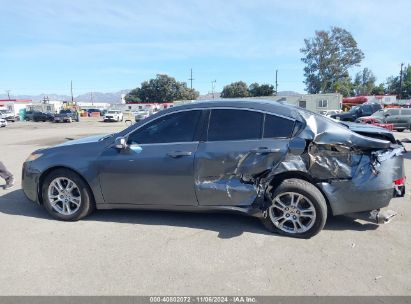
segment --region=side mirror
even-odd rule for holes
[[[125,138],[123,137],[117,137],[115,140],[115,148],[120,149],[125,149],[127,147],[127,143]]]

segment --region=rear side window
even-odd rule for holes
[[[262,138],[261,137],[263,120],[263,114],[258,112],[243,110],[220,109],[216,109],[211,111],[208,133],[208,141],[215,141],[238,140],[258,139]]]
[[[401,114],[404,115],[411,115],[411,109],[401,109]]]
[[[290,137],[293,131],[294,127],[294,121],[284,118],[273,115],[266,114],[264,126],[264,132],[263,137],[266,138],[286,138]]]
[[[362,109],[363,113],[364,114],[371,115],[373,111],[372,112],[372,107],[369,105],[364,105]]]

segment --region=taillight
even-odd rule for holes
[[[395,180],[394,179],[394,184],[398,186],[404,185],[405,183],[406,177],[402,177],[402,178]]]

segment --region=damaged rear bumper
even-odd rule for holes
[[[382,208],[388,206],[390,201],[394,197],[403,197],[405,192],[402,148],[401,147],[388,151],[382,152],[372,155],[363,155],[351,179],[341,180],[333,180],[316,184],[327,197],[334,215],[338,215],[356,212],[368,211]]]

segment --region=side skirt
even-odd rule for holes
[[[97,204],[97,209],[101,210],[118,209],[141,210],[150,210],[173,211],[198,212],[231,212],[244,214],[256,217],[262,217],[262,212],[258,208],[254,208],[249,206],[244,207],[238,206],[184,206],[175,206],[153,205],[148,205],[126,204]]]

